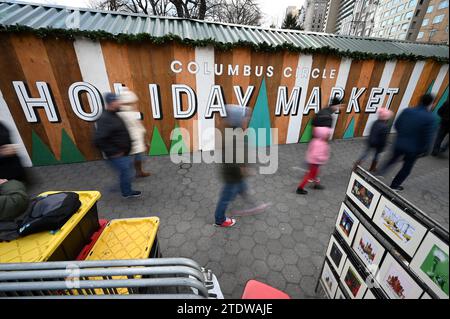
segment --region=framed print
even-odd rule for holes
[[[385,252],[385,249],[375,237],[371,235],[369,231],[362,225],[360,225],[356,234],[353,244],[352,248],[371,273],[375,275],[379,268],[380,263],[383,256]]]
[[[340,275],[342,271],[346,258],[347,257],[345,252],[341,246],[337,241],[334,236],[331,236],[326,255],[327,255],[331,264],[335,269],[338,275]]]
[[[342,203],[336,224],[336,228],[342,236],[349,246],[351,246],[356,231],[359,224],[359,220],[346,205]]]
[[[346,297],[340,288],[338,287],[336,291],[336,293],[334,297],[334,299],[347,299]]]
[[[364,299],[377,299],[370,289],[367,289],[367,290],[363,298]]]
[[[333,273],[327,262],[325,262],[324,265],[323,271],[321,277],[321,281],[324,288],[326,292],[330,299],[334,296],[336,291],[338,287],[338,282]]]
[[[430,232],[425,238],[411,262],[410,267],[441,299],[449,299],[449,246],[438,238],[436,235]]]
[[[384,197],[381,197],[377,210],[374,216],[373,221],[382,231],[386,235],[397,244],[399,248],[403,250],[408,256],[412,257],[418,248],[427,231],[427,229],[421,224],[410,216],[396,205],[391,202]]]
[[[352,173],[350,181],[347,190],[347,196],[371,219],[374,213],[380,197],[380,193],[367,182],[358,175],[356,173]]]
[[[380,285],[382,289],[386,292],[391,299],[418,299],[424,291],[397,261],[389,254],[387,254],[381,266],[379,273],[377,277],[377,281]]]
[[[352,299],[362,299],[367,289],[367,286],[364,280],[357,271],[348,258],[344,266],[342,274],[340,278],[343,284],[344,288],[348,293]]]

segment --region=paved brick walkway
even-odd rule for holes
[[[171,163],[167,157],[146,158],[146,166],[153,174],[150,178],[135,181],[135,188],[143,191],[144,197],[137,199],[122,199],[119,194],[109,191],[116,179],[104,161],[49,167],[32,168],[39,181],[32,190],[34,194],[49,190],[100,190],[103,196],[99,204],[100,217],[111,219],[142,216],[159,216],[161,220],[159,235],[162,252],[165,257],[178,256],[191,257],[201,264],[212,269],[218,277],[225,297],[239,298],[248,279],[258,279],[286,292],[295,298],[315,298],[314,289],[324,257],[327,244],[341,203],[344,198],[352,164],[362,149],[364,142],[360,139],[332,142],[332,156],[329,164],[322,171],[322,182],[327,188],[322,191],[312,191],[306,196],[296,195],[294,191],[303,171],[303,159],[306,148],[305,144],[279,146],[279,171],[274,175],[258,175],[248,179],[252,194],[259,200],[269,201],[274,204],[262,214],[238,218],[238,224],[232,229],[218,229],[212,226],[213,214],[221,186],[215,165],[195,164],[186,169]],[[449,225],[449,160],[429,157],[420,160],[411,176],[405,183],[404,196],[448,229]],[[243,201],[239,198],[231,208],[243,207]],[[390,175],[394,176],[395,168]]]

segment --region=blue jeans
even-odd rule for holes
[[[245,195],[247,190],[246,182],[242,181],[238,183],[229,183],[225,184],[222,190],[221,194],[215,213],[215,224],[222,224],[226,220],[225,213],[228,206],[231,201],[233,201],[238,194]]]
[[[374,153],[373,161],[378,161],[379,157],[381,153],[381,152],[379,149],[370,147],[371,146],[367,146],[365,150],[363,152],[358,161],[361,162],[363,162],[370,154],[373,149]]]
[[[127,156],[121,156],[123,157],[111,158],[109,159],[109,163],[113,168],[119,175],[120,183],[120,187],[122,195],[125,196],[130,195],[132,191],[131,182],[132,178],[132,174],[131,169],[132,161],[131,157]]]
[[[403,163],[402,167],[393,180],[390,187],[395,188],[401,186],[402,184],[410,174],[414,166],[414,165],[418,158],[417,154],[413,153],[408,153],[398,150],[394,150],[394,151],[389,160],[387,161],[379,172],[379,175],[385,175],[392,165],[393,165],[401,159],[402,159]]]

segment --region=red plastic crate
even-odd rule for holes
[[[89,252],[94,245],[108,223],[109,221],[105,219],[100,219],[99,222],[100,227],[97,231],[92,234],[90,243],[83,247],[83,248],[80,253],[77,257],[76,260],[85,260]]]

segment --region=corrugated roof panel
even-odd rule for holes
[[[156,37],[160,37],[169,34],[174,34],[186,39],[199,40],[211,38],[223,43],[234,43],[240,41],[250,42],[256,44],[266,43],[270,45],[281,45],[285,43],[289,43],[301,48],[320,48],[326,46],[343,51],[394,54],[411,54],[429,57],[435,56],[449,58],[448,45],[441,45],[372,38],[368,39],[355,37],[286,30],[267,29],[256,27],[226,24],[168,17],[151,17],[139,14],[132,14],[85,9],[66,8],[61,6],[33,4],[10,1],[0,2],[0,25],[23,25],[35,28],[47,27],[54,28],[77,29],[78,27],[72,23],[67,24],[66,19],[75,11],[79,12],[80,22],[79,29],[95,31],[100,30],[113,34],[125,33],[136,34],[144,32]]]

